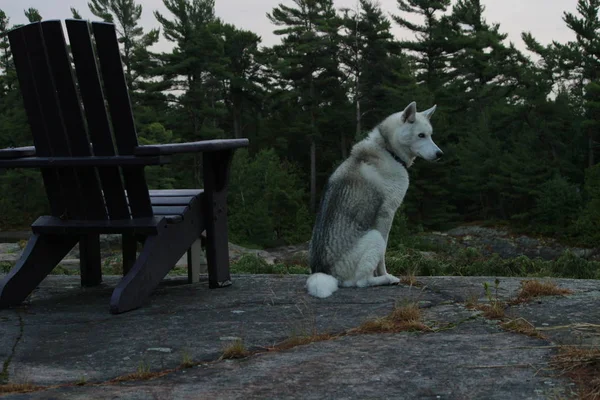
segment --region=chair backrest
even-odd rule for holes
[[[114,24],[76,20],[65,20],[75,69],[74,73],[61,22],[52,20],[29,24],[12,30],[8,35],[26,111],[37,155],[42,157],[97,156],[133,155],[134,148],[138,145],[132,110]],[[87,220],[126,219],[153,216],[152,209],[143,166],[108,167],[67,167],[41,168],[52,215],[63,218]]]

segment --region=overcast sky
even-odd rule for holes
[[[487,21],[500,23],[501,31],[508,34],[508,39],[516,44],[518,48],[525,49],[520,36],[522,31],[530,31],[543,45],[555,39],[561,43],[574,38],[562,20],[563,11],[574,12],[576,0],[482,0],[486,8],[485,16]],[[265,15],[280,3],[289,5],[293,4],[292,0],[216,0],[216,13],[221,19],[238,27],[253,31],[262,37],[263,45],[271,45],[278,42],[277,36],[272,33],[274,28]],[[84,18],[96,19],[89,11],[86,0],[0,0],[0,8],[8,15],[12,24],[27,23],[23,10],[30,7],[37,8],[44,19],[63,19],[71,17],[70,6],[77,8]],[[158,23],[151,12],[158,9],[163,15],[170,16],[164,6],[162,0],[137,0],[143,5],[142,24],[145,28],[158,27]],[[396,0],[378,0],[386,14],[397,13]],[[354,7],[357,0],[334,0],[336,7]],[[410,34],[395,27],[394,32],[398,38],[411,38]],[[170,46],[162,37],[158,47],[166,51]]]

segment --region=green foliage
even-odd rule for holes
[[[409,274],[425,276],[486,276],[509,277],[547,277],[585,279],[600,279],[600,262],[586,260],[567,251],[556,260],[548,261],[521,256],[509,259],[502,258],[496,254],[489,256],[484,256],[478,249],[470,248],[452,249],[432,257],[410,248],[391,251],[386,254],[386,267],[391,274],[404,275]]]
[[[0,262],[0,273],[7,274],[8,274],[13,267],[14,266],[13,263],[12,263],[4,261]]]
[[[228,200],[229,214],[229,225],[232,231],[232,240],[242,243],[247,243],[263,246],[271,246],[279,244],[299,242],[308,240],[310,234],[311,220],[306,208],[306,194],[301,175],[295,167],[279,159],[273,150],[263,150],[252,157],[247,150],[237,150],[232,165],[232,173]]]
[[[556,176],[551,179],[541,184],[538,189],[538,194],[535,205],[533,208],[531,221],[533,229],[547,234],[565,232],[574,221],[580,211],[582,202],[578,187],[570,183],[564,178],[560,176]]]
[[[215,16],[215,0],[163,0],[166,12],[153,11],[162,35],[174,48],[159,54],[151,48],[159,41],[159,29],[143,31],[141,0],[90,0],[87,7],[99,19],[115,22],[140,144],[189,142],[204,139],[249,137],[250,149],[235,152],[229,193],[230,237],[234,242],[259,247],[301,242],[309,238],[319,193],[329,176],[354,144],[386,117],[416,99],[419,110],[438,104],[433,120],[434,139],[446,154],[440,163],[418,160],[410,170],[410,189],[394,220],[389,241],[392,253],[406,249],[439,250],[436,244],[422,241],[416,232],[475,221],[485,224],[507,223],[527,232],[549,234],[583,245],[596,246],[600,241],[600,174],[597,169],[600,110],[600,0],[578,0],[576,11],[563,14],[563,21],[575,38],[567,43],[540,43],[528,32],[521,36],[528,49],[537,55],[535,62],[509,42],[499,24],[489,21],[482,0],[397,0],[398,12],[389,19],[375,0],[358,0],[355,7],[337,11],[332,0],[297,0],[276,6],[266,16],[282,43],[267,48],[256,33],[238,28]],[[32,145],[6,32],[15,27],[0,9],[0,147]],[[27,225],[48,207],[38,171],[10,170],[0,172],[1,229]],[[536,274],[554,270],[534,260],[519,259],[507,262],[458,251],[455,257],[439,262],[409,252],[392,264],[412,263],[428,273],[477,274]],[[202,154],[177,156],[171,165],[146,168],[148,183],[154,189],[202,187]],[[37,9],[25,10],[29,22],[42,20]],[[394,37],[395,26],[409,31],[408,39]],[[591,276],[580,267],[575,276]],[[562,275],[572,267],[556,267]],[[564,263],[579,265],[571,258]],[[72,8],[74,18],[82,16]]]
[[[31,224],[38,216],[48,212],[48,206],[42,181],[40,172],[38,170],[14,170],[0,171],[0,205],[0,209],[5,211],[0,214],[0,226],[7,228],[22,228]]]
[[[308,267],[295,265],[273,264],[268,264],[264,259],[252,254],[245,254],[236,261],[237,262],[232,263],[231,268],[232,273],[247,274],[306,274],[310,272]]]
[[[586,171],[585,188],[585,196],[587,200],[585,207],[579,216],[575,224],[573,229],[579,243],[590,246],[597,246],[600,241],[600,163]]]
[[[43,21],[42,20],[42,18],[38,10],[34,8],[30,8],[23,11],[26,17],[30,23]]]

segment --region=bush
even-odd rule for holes
[[[246,245],[255,245],[263,247],[302,242],[308,240],[312,223],[312,219],[306,207],[306,191],[303,177],[295,166],[280,160],[273,149],[262,150],[253,157],[245,149],[236,151],[231,171],[231,180],[228,200],[229,216],[229,224],[232,241]]]
[[[584,193],[587,201],[584,208],[580,214],[572,230],[580,245],[597,246],[600,241],[600,163],[586,170],[585,185]]]
[[[559,232],[566,233],[567,229],[577,218],[577,216],[581,209],[582,201],[581,195],[579,189],[576,185],[569,183],[566,179],[561,176],[556,176],[551,179],[543,183],[539,187],[539,192],[532,213],[533,230],[542,233],[554,233]]]
[[[10,228],[21,228],[28,225],[40,215],[47,213],[49,208],[40,172],[36,170],[24,169],[19,169],[15,170],[0,171],[0,208],[2,212],[0,215],[0,225],[3,229]]]

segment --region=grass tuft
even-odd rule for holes
[[[537,338],[542,339],[546,338],[537,330],[533,324],[523,318],[517,318],[501,323],[500,326],[504,329],[513,332],[523,334],[528,336]]]
[[[18,384],[14,383],[10,383],[6,384],[0,384],[0,394],[10,394],[27,393],[36,391],[42,389],[42,387],[33,385],[28,383],[22,383]]]
[[[149,365],[145,362],[141,362],[138,366],[137,372],[129,374],[119,377],[114,380],[116,382],[130,381],[141,380],[147,380],[159,377],[165,375],[165,371],[152,372]]]
[[[316,333],[316,332],[310,335],[294,335],[280,343],[277,344],[270,349],[272,351],[276,351],[287,350],[293,348],[297,346],[304,345],[316,342],[325,341],[333,339],[338,336],[326,333]]]
[[[357,328],[350,330],[349,333],[384,333],[408,331],[433,331],[430,327],[426,325],[422,322],[422,318],[421,311],[417,303],[410,303],[405,305],[395,307],[393,311],[387,316],[366,321]]]
[[[586,348],[574,346],[564,346],[559,349],[559,353],[554,357],[550,364],[551,368],[563,375],[571,379],[578,385],[580,399],[600,399],[600,347],[592,347]]]
[[[231,343],[224,348],[223,353],[220,359],[234,359],[245,358],[251,353],[246,349],[242,339],[237,339]]]
[[[548,281],[544,282],[536,280],[526,280],[521,282],[521,288],[517,296],[512,302],[514,304],[522,303],[530,301],[534,298],[544,296],[561,296],[574,293],[570,290],[558,287],[556,283]]]

